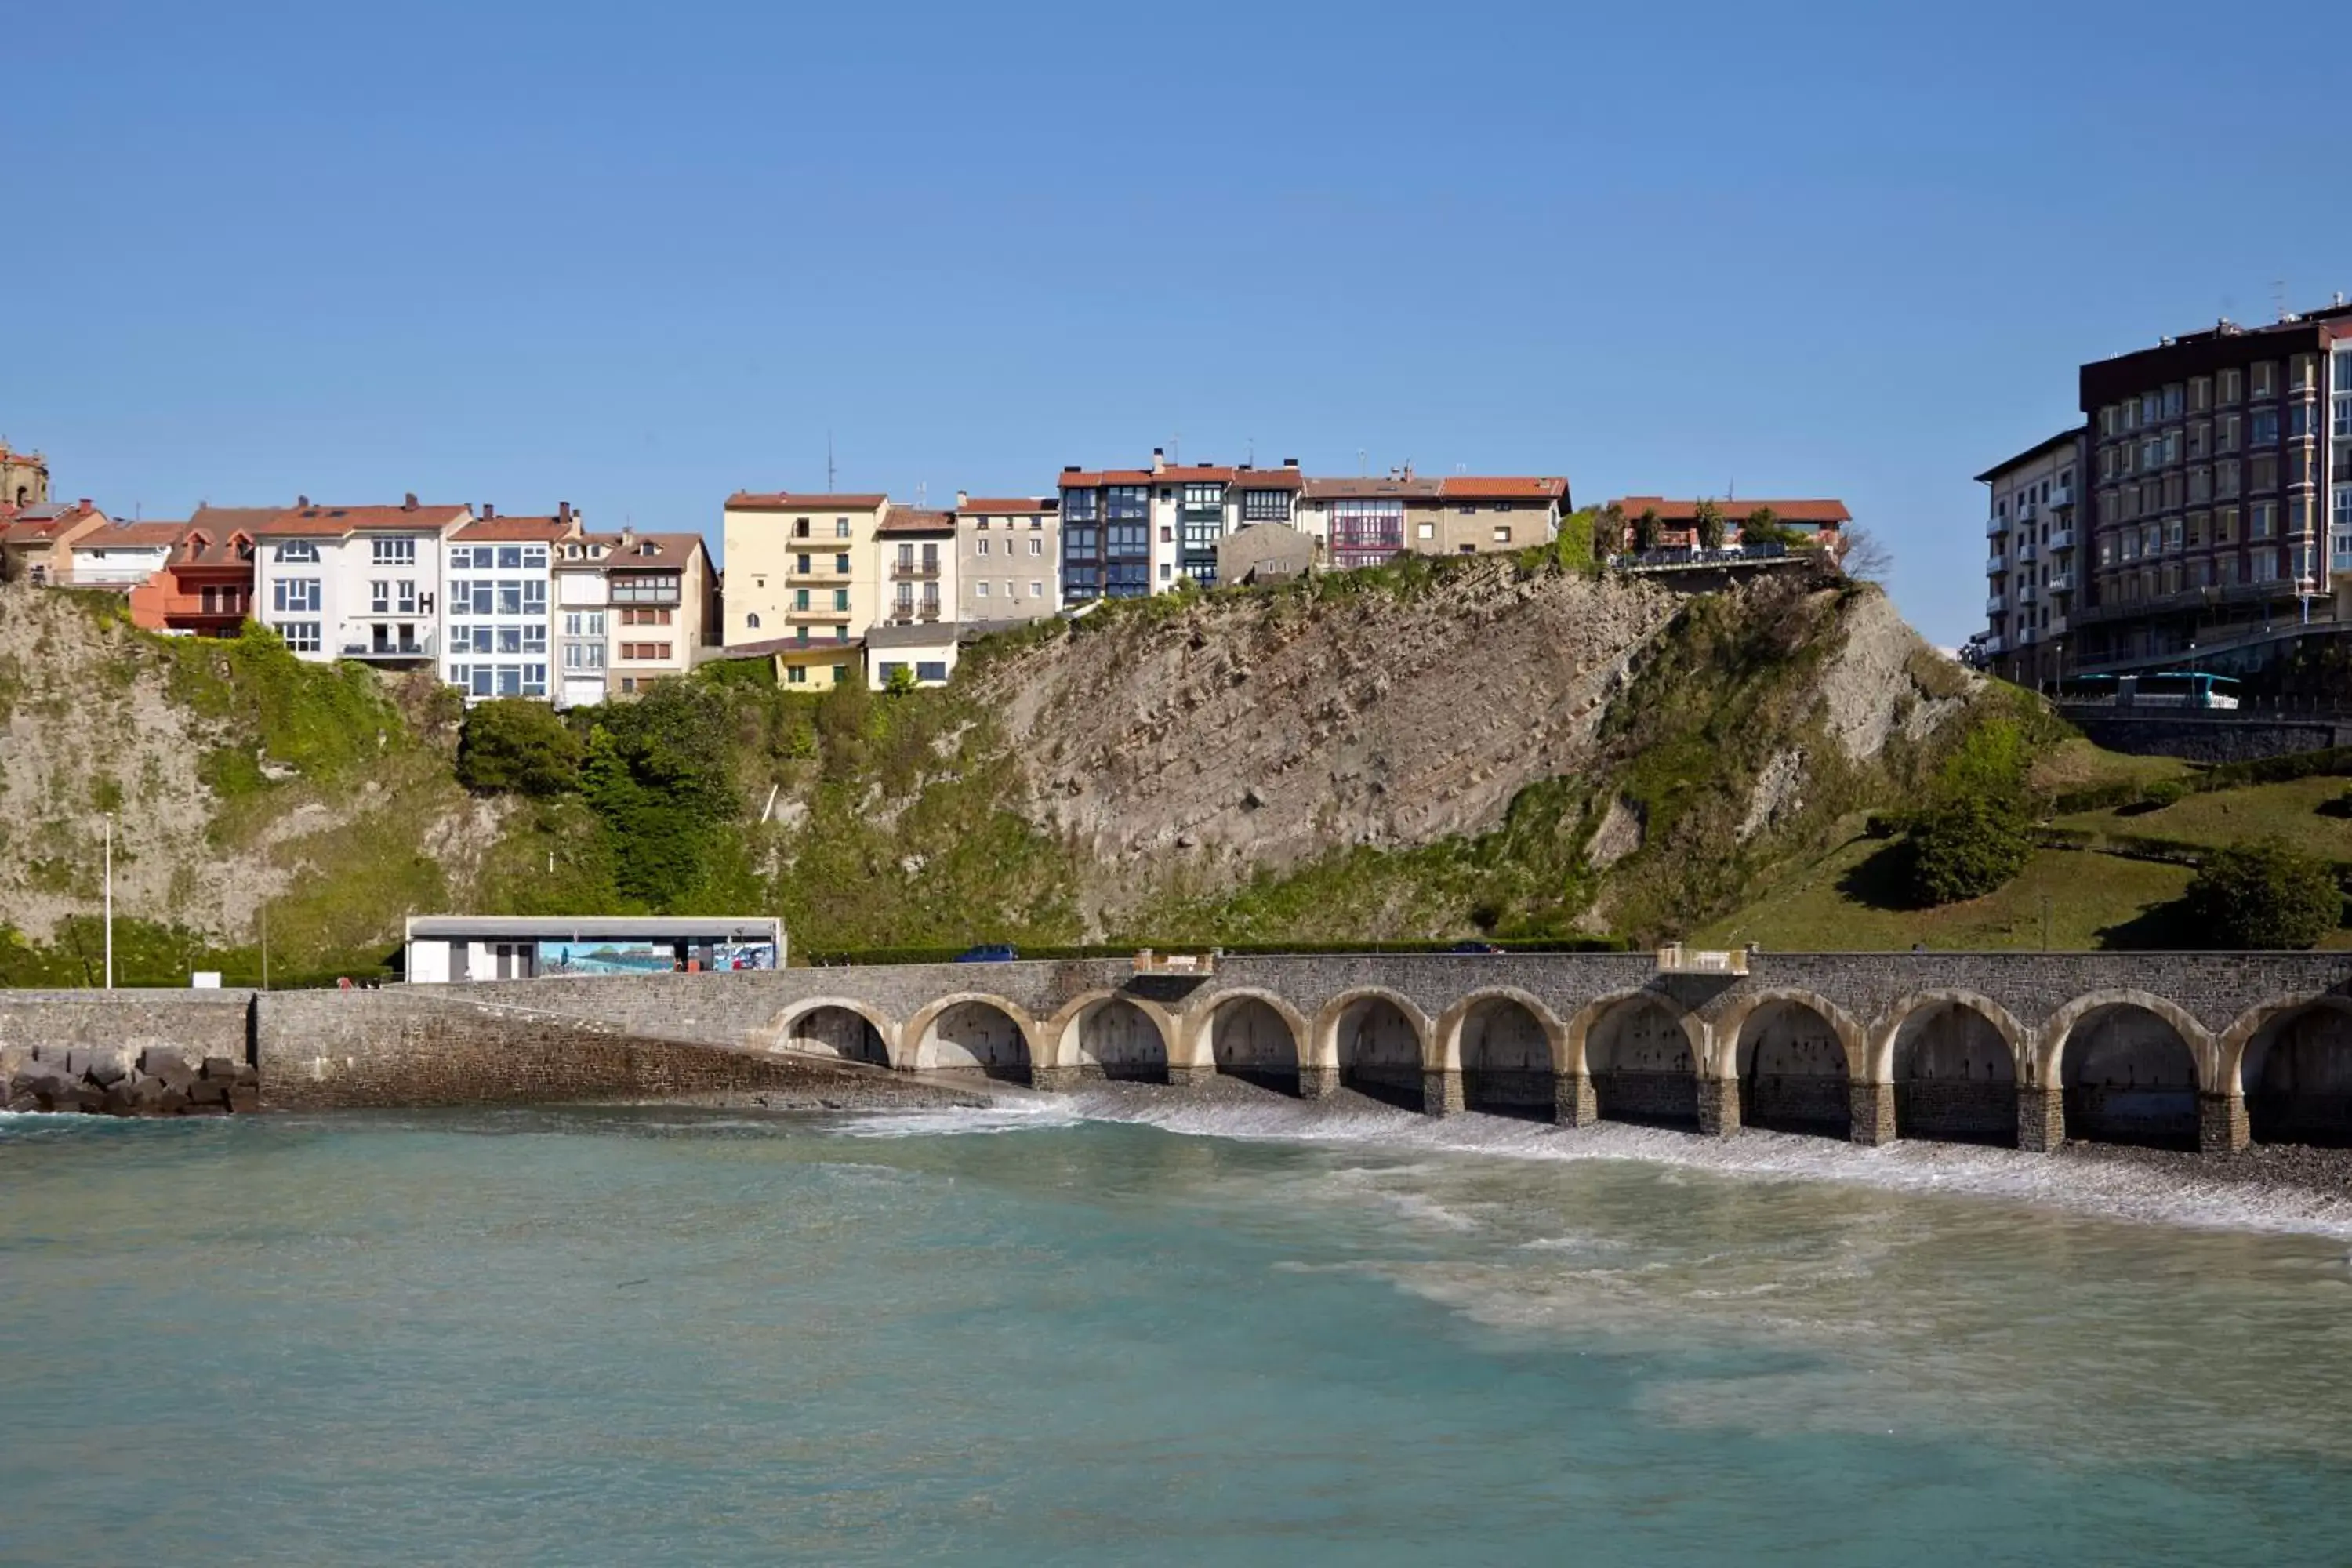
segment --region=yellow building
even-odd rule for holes
[[[722,643],[729,650],[774,652],[783,680],[795,689],[819,690],[860,675],[862,638],[883,613],[882,556],[876,541],[891,505],[881,494],[812,494],[738,492],[727,500],[723,521],[725,585]]]

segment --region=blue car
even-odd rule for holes
[[[1018,955],[1017,951],[1013,945],[1004,943],[983,943],[971,948],[957,956],[955,963],[997,963],[1016,961]]]
[[[1468,940],[1455,943],[1447,951],[1454,954],[1499,954],[1506,951],[1493,942],[1476,940]]]

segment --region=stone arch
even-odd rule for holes
[[[1637,990],[1606,995],[1583,1007],[1568,1024],[1566,1048],[1570,1071],[1588,1077],[1592,1086],[1595,1112],[1601,1119],[1685,1126],[1697,1125],[1699,1066],[1707,1057],[1707,1031],[1704,1021],[1672,999],[1655,991]]]
[[[1313,1029],[1307,1018],[1278,994],[1253,987],[1236,987],[1217,992],[1189,1008],[1192,1020],[1186,1062],[1195,1070],[1234,1077],[1289,1094],[1300,1089],[1300,1069],[1308,1053]]]
[[[1732,1080],[1739,1076],[1738,1052],[1749,1016],[1774,1004],[1793,1004],[1811,1011],[1829,1028],[1843,1057],[1843,1071],[1851,1081],[1867,1081],[1866,1032],[1842,1006],[1816,991],[1799,987],[1766,987],[1736,994],[1723,1012],[1711,1022],[1717,1058],[1707,1068],[1712,1076]]]
[[[1309,1065],[1336,1070],[1338,1084],[1410,1109],[1423,1109],[1423,1074],[1432,1060],[1432,1023],[1410,999],[1385,988],[1363,987],[1336,995],[1318,1011],[1313,1035],[1314,1062]]]
[[[916,1070],[938,1071],[1025,1080],[1041,1055],[1041,1032],[1035,1021],[1017,1004],[986,992],[959,992],[939,998],[911,1017],[901,1035],[901,1067]]]
[[[1739,1085],[1741,1124],[1846,1137],[1852,1134],[1852,1086],[1864,1059],[1861,1029],[1834,1005],[1814,993],[1781,989],[1746,999],[1718,1027],[1718,1069]]]
[[[1883,1011],[1871,1031],[1871,1083],[1892,1083],[1896,1136],[2013,1144],[2017,1134],[2017,1083],[2021,1062],[2030,1068],[2029,1042],[2021,1026],[2005,1008],[1979,994],[1959,990],[1932,990],[1907,994]]]
[[[1493,987],[1472,994],[1447,1010],[1436,1023],[1433,1044],[1442,1069],[1461,1074],[1465,1109],[1551,1118],[1558,1103],[1558,1067],[1567,1057],[1567,1028],[1543,1002],[1517,987]]]
[[[1115,989],[1087,993],[1063,1007],[1047,1024],[1043,1033],[1050,1044],[1052,1066],[1113,1079],[1167,1082],[1177,1033],[1172,1018],[1161,1005]]]
[[[2247,1133],[2257,1142],[2305,1143],[2340,1147],[2352,1143],[2352,997],[2326,994],[2267,1004],[2246,1012],[2225,1031],[2218,1047],[2223,1092],[2243,1096]]]
[[[873,1005],[855,998],[825,996],[798,1002],[780,1015],[769,1032],[772,1047],[887,1066],[898,1065],[898,1026]]]
[[[2188,1046],[2198,1067],[2198,1089],[2210,1093],[2215,1090],[2219,1076],[2214,1060],[2218,1055],[2212,1035],[2192,1016],[2170,1000],[2133,987],[2093,991],[2073,1000],[2053,1013],[2040,1029],[2032,1080],[2042,1087],[2063,1088],[2063,1056],[2077,1024],[2093,1012],[2126,1005],[2149,1013],[2165,1021]]]
[[[2199,1134],[2199,1095],[2211,1079],[2212,1039],[2196,1020],[2176,1005],[2146,993],[2123,991],[2092,994],[2063,1007],[2044,1029],[2042,1083],[2062,1089],[2067,1136],[2087,1141],[2194,1147]]]

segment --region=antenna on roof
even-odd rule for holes
[[[1254,437],[1247,439],[1245,445],[1246,458],[1244,466],[1255,468],[1255,446]]]
[[[2288,321],[2290,313],[2287,307],[2286,284],[2284,279],[2274,279],[2272,285],[2275,315],[2279,321]]]
[[[1368,465],[1366,449],[1360,447],[1359,452],[1360,478],[1368,477]]]
[[[917,510],[922,510],[926,504],[927,497],[927,481],[918,480],[918,490]]]
[[[827,472],[826,489],[828,494],[837,493],[833,432],[828,428],[826,438],[827,443],[826,464]]]

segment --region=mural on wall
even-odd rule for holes
[[[625,942],[606,939],[584,941],[541,941],[539,944],[539,972],[541,975],[665,973],[677,968],[675,946],[668,942]]]
[[[776,966],[775,945],[770,942],[719,942],[712,945],[710,966],[715,971],[773,970]]]

